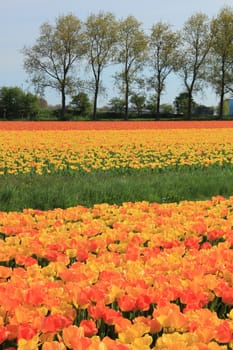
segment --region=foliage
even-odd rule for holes
[[[42,24],[40,28],[40,34],[36,41],[36,44],[31,47],[26,47],[23,49],[24,59],[24,65],[26,72],[30,75],[31,79],[37,90],[41,93],[48,87],[52,88],[60,92],[61,96],[61,119],[65,119],[66,95],[72,93],[77,84],[77,80],[74,76],[74,68],[77,61],[80,61],[86,49],[83,40],[82,25],[80,20],[71,14],[65,16],[61,16],[56,19],[55,26],[48,23]]]
[[[125,119],[128,119],[128,111],[130,96],[134,94],[145,94],[145,88],[154,93],[156,100],[155,106],[157,115],[160,110],[160,99],[166,87],[166,80],[170,73],[178,73],[189,96],[187,114],[191,118],[193,94],[200,92],[206,84],[212,86],[220,97],[219,110],[221,119],[223,115],[223,103],[225,95],[232,93],[233,76],[232,7],[223,7],[217,16],[211,22],[206,14],[197,13],[189,17],[180,32],[173,32],[171,25],[159,21],[152,26],[148,35],[146,35],[139,21],[134,16],[129,16],[120,20],[116,19],[113,13],[106,13],[90,14],[84,24],[72,14],[65,16],[58,17],[54,25],[47,23],[42,24],[40,28],[40,34],[34,46],[23,49],[25,69],[36,88],[36,93],[42,95],[47,87],[57,90],[61,95],[61,114],[60,118],[64,119],[73,116],[65,113],[66,95],[75,96],[80,89],[93,93],[93,119],[96,119],[98,95],[104,91],[103,70],[111,64],[115,64],[115,73],[113,77],[121,95],[119,99],[124,99]],[[85,73],[85,64],[88,71],[94,75],[91,79],[84,77],[85,82],[80,80],[79,75],[81,71]]]
[[[97,105],[97,101],[99,93],[102,72],[109,63],[113,58],[114,51],[117,38],[117,23],[115,18],[112,13],[107,13],[99,12],[97,15],[93,14],[89,15],[85,23],[85,39],[84,41],[87,48],[86,56],[88,63],[91,67],[93,73],[94,81],[94,94],[93,115],[93,119],[96,120]]]
[[[17,87],[2,87],[0,90],[0,118],[9,120],[16,119],[36,119],[39,109],[39,103],[40,101],[38,97],[30,93],[25,93],[21,88]]]
[[[189,96],[188,92],[182,92],[175,98],[174,105],[175,105],[176,113],[186,115],[184,116],[188,115],[189,101]],[[192,113],[196,104],[192,97],[191,107],[191,111]]]
[[[91,103],[88,96],[85,92],[79,92],[77,95],[73,96],[71,101],[70,103],[72,110],[73,108],[74,113],[77,113],[77,115],[86,117],[89,115],[91,108]]]
[[[140,82],[137,75],[140,70],[140,77],[141,77],[142,65],[145,62],[146,58],[147,40],[143,30],[141,28],[141,24],[132,16],[128,16],[127,18],[119,22],[118,29],[118,33],[117,48],[115,58],[116,62],[123,67],[120,72],[116,73],[115,78],[120,91],[124,97],[125,105],[125,119],[129,119],[128,118],[129,96],[133,94],[133,85],[138,82],[141,83],[141,79],[140,78]]]
[[[112,111],[116,113],[122,113],[123,115],[125,108],[125,101],[123,99],[116,97],[112,98],[109,102],[109,106]]]
[[[181,40],[180,44],[179,53],[177,59],[176,71],[178,71],[182,79],[188,95],[187,116],[191,118],[192,108],[192,103],[193,93],[202,89],[202,85],[205,79],[206,79],[205,68],[207,56],[210,50],[212,42],[212,37],[210,31],[210,26],[208,17],[202,13],[196,13],[189,18],[184,25],[183,29],[181,33]]]
[[[174,113],[174,109],[173,105],[164,103],[163,103],[160,105],[161,109],[161,113],[167,114],[171,114]]]
[[[145,106],[145,102],[146,100],[145,96],[137,94],[133,94],[130,99],[130,101],[133,107],[137,110],[137,113],[139,116]]]
[[[148,79],[148,83],[150,88],[154,89],[155,93],[156,103],[156,113],[159,114],[160,112],[160,105],[161,95],[165,89],[165,82],[169,74],[173,71],[176,60],[177,54],[177,49],[179,42],[179,36],[177,33],[173,32],[170,25],[160,22],[159,22],[152,26],[150,35],[149,40],[149,52],[148,63],[153,75]]]
[[[211,28],[213,40],[211,51],[211,55],[209,61],[209,80],[211,84],[214,88],[217,94],[220,96],[219,113],[220,118],[222,118],[224,113],[224,97],[228,92],[232,92],[233,74],[233,38],[232,34],[233,22],[233,8],[228,7],[224,7],[220,12],[217,17],[212,20],[211,24]]]

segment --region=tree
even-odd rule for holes
[[[123,93],[125,102],[125,119],[128,119],[128,111],[129,97],[132,93],[132,86],[137,80],[137,74],[139,70],[141,71],[143,62],[145,62],[146,58],[147,40],[143,30],[141,28],[141,24],[132,16],[128,16],[127,18],[119,22],[118,33],[118,39],[116,55],[116,62],[123,66],[122,70],[115,76],[118,86],[120,86],[120,91]]]
[[[122,99],[117,97],[113,97],[115,98],[112,98],[109,102],[110,109],[115,113],[120,113],[120,114],[124,113],[125,105],[125,101]]]
[[[112,61],[114,50],[114,46],[116,42],[117,38],[117,23],[113,14],[100,12],[98,15],[92,14],[88,17],[85,23],[85,41],[87,48],[87,58],[92,70],[94,77],[94,91],[93,114],[93,119],[96,120],[97,107],[97,103],[100,87],[101,75],[104,68]]]
[[[174,68],[174,62],[176,61],[177,53],[177,49],[179,41],[179,36],[177,33],[173,32],[170,25],[160,22],[152,26],[151,33],[149,39],[149,49],[148,62],[153,74],[153,76],[148,79],[149,86],[153,88],[155,92],[156,100],[156,114],[160,114],[160,107],[161,95],[165,89],[165,81]]]
[[[61,119],[65,119],[66,99],[66,95],[71,93],[77,84],[77,79],[74,79],[74,72],[75,64],[83,57],[86,48],[83,44],[83,34],[81,21],[70,13],[69,15],[58,17],[54,25],[47,23],[42,24],[40,28],[40,35],[34,46],[23,49],[24,59],[24,67],[26,71],[30,76],[33,83],[39,92],[43,93],[44,89],[48,87],[59,91],[61,95]]]
[[[39,107],[42,109],[44,109],[48,107],[48,103],[47,100],[42,97],[39,97]]]
[[[146,103],[146,109],[150,111],[151,114],[155,115],[155,113],[158,117],[157,111],[157,99],[155,95],[150,95],[147,100]],[[169,114],[173,114],[174,112],[174,106],[170,104],[166,103],[162,103],[161,105],[160,103],[160,112],[158,113]]]
[[[82,116],[86,116],[89,114],[91,106],[91,104],[88,96],[87,93],[83,92],[79,92],[78,94],[72,97],[72,100],[70,104],[74,110],[77,114]]]
[[[174,112],[174,106],[170,104],[166,103],[164,103],[160,105],[161,108],[161,112],[165,114],[173,114]]]
[[[202,85],[206,77],[205,67],[206,61],[207,56],[210,50],[211,44],[211,40],[210,25],[208,17],[202,13],[198,13],[191,16],[186,22],[183,28],[181,35],[181,42],[179,50],[179,54],[177,56],[177,64],[176,69],[179,73],[184,83],[188,96],[187,115],[190,119],[192,111],[192,99],[193,93],[202,90]]]
[[[0,110],[1,116],[5,119],[10,119],[19,118],[20,116],[20,106],[23,99],[23,91],[18,87],[2,87],[0,90]]]
[[[0,90],[0,117],[9,120],[22,118],[27,118],[32,119],[37,114],[39,107],[39,101],[38,97],[30,93],[25,93],[21,88],[17,87],[2,87]]]
[[[174,104],[176,111],[177,114],[188,115],[189,105],[190,101],[190,97],[188,92],[181,92],[175,99]],[[192,96],[191,103],[191,112],[196,105],[196,104],[193,99],[193,97]]]
[[[34,119],[38,113],[39,111],[39,100],[37,96],[29,92],[23,95],[22,102],[21,106],[22,110],[22,118],[30,119]]]
[[[232,87],[233,81],[233,8],[228,7],[224,7],[220,12],[217,17],[212,20],[211,25],[211,29],[213,37],[212,44],[210,60],[209,73],[209,80],[211,84],[215,89],[216,93],[220,96],[219,111],[219,117],[222,118],[224,113],[224,98],[227,93],[233,91]]]
[[[146,100],[145,96],[136,94],[133,94],[130,99],[130,101],[135,108],[136,108],[138,116],[142,111],[143,107],[145,106],[145,102]]]

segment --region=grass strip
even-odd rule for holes
[[[67,174],[33,175],[21,175],[15,176],[9,175],[0,177],[0,211],[20,211],[25,208],[29,208],[45,210],[57,208],[65,208],[78,205],[90,207],[97,203],[121,204],[124,202],[146,201],[163,203],[170,202],[178,202],[182,200],[204,200],[216,195],[220,195],[227,197],[233,195],[233,171],[231,166],[223,168],[214,166],[216,167],[200,168],[197,169],[190,167],[179,169],[162,170],[161,172],[155,172],[152,170],[139,170],[121,174],[113,171],[104,172],[78,173],[71,175]]]

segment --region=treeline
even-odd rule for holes
[[[149,34],[146,34],[140,22],[132,16],[119,20],[111,13],[90,14],[84,22],[72,14],[58,17],[54,24],[43,23],[40,28],[40,33],[33,46],[23,48],[24,62],[24,67],[35,87],[38,94],[42,95],[46,88],[53,88],[61,93],[61,110],[60,119],[66,119],[66,99],[68,95],[74,98],[82,92],[92,96],[92,119],[97,119],[97,101],[102,89],[102,73],[110,64],[115,65],[113,78],[119,91],[118,101],[123,109],[124,118],[128,119],[130,112],[130,103],[140,97],[148,100],[148,95],[154,111],[158,116],[161,112],[161,97],[166,87],[166,79],[172,72],[181,78],[184,88],[182,93],[186,94],[187,100],[185,114],[190,118],[194,110],[193,98],[196,92],[201,91],[206,84],[210,85],[219,97],[219,107],[218,114],[221,119],[224,112],[224,100],[233,90],[233,7],[223,7],[215,18],[209,18],[205,13],[195,13],[185,22],[183,28],[175,32],[170,24],[158,22],[151,27]],[[80,73],[87,72],[85,77]]]
[[[23,91],[20,87],[2,87],[0,90],[0,120],[60,120],[60,106],[49,106],[46,100],[28,92]],[[161,110],[159,114],[156,111],[156,107],[152,100],[146,100],[145,96],[133,95],[130,99],[130,108],[128,112],[129,119],[143,119],[147,120],[162,119],[171,119],[182,120],[187,119],[187,113],[188,97],[187,93],[180,93],[175,99],[173,105],[167,104],[161,104]],[[66,108],[66,120],[88,120],[92,119],[92,104],[87,93],[80,92],[74,96]],[[111,99],[108,105],[97,109],[96,118],[99,120],[121,120],[125,118],[124,105],[124,100],[116,97]],[[192,101],[192,118],[199,119],[216,119],[217,115],[214,107],[210,107],[199,105]],[[230,115],[226,105],[225,114]]]

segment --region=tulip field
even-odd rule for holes
[[[114,129],[109,129],[110,123],[100,123],[99,127],[106,128],[97,130],[93,129],[83,130],[74,129],[75,123],[63,123],[54,130],[48,129],[43,131],[43,123],[39,124],[34,123],[30,124],[31,130],[20,129],[25,124],[15,122],[15,129],[9,121],[10,130],[2,129],[1,134],[0,175],[13,174],[13,175],[28,174],[69,173],[80,171],[89,172],[97,169],[103,171],[111,169],[117,171],[127,169],[137,169],[147,168],[156,170],[169,167],[192,166],[201,167],[215,164],[218,165],[233,164],[233,137],[232,128],[213,128],[209,129],[203,128],[166,128],[148,128],[149,123],[135,124],[125,124],[126,129],[116,129],[124,127],[124,123],[113,123]],[[134,129],[129,129],[130,125],[138,127]],[[85,126],[85,122],[80,124]]]
[[[25,207],[20,211],[0,211],[0,350],[173,350],[233,350],[233,187],[231,195],[227,197],[217,194],[205,200],[182,200],[178,202],[161,203],[150,201],[146,198],[141,201],[126,201],[120,204],[104,202],[87,207],[77,203],[72,207],[43,210],[37,208]],[[112,173],[121,178],[124,174],[142,171],[141,187],[147,174],[164,174],[171,169],[181,174],[184,169],[189,169],[191,177],[199,168],[204,173],[210,166],[218,172],[222,169],[233,170],[233,122],[227,121],[211,122],[0,122],[0,178],[6,182],[21,178],[52,177],[59,173],[69,179],[92,173],[105,174]]]

